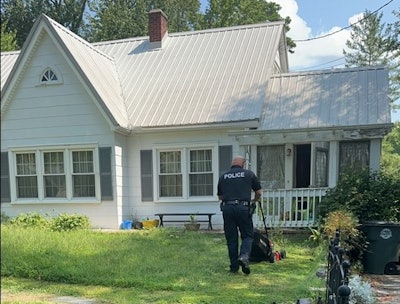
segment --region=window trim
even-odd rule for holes
[[[69,145],[67,146],[55,146],[15,148],[11,148],[8,153],[10,168],[10,178],[11,204],[39,204],[82,203],[97,203],[101,202],[100,176],[99,149],[97,145]],[[93,151],[93,160],[95,183],[95,197],[73,197],[72,180],[72,151],[87,151],[89,150]],[[46,198],[44,194],[44,173],[43,152],[53,152],[55,151],[63,151],[64,153],[66,184],[67,193],[66,197],[50,197]],[[38,194],[38,198],[17,198],[16,171],[16,153],[35,153],[37,174]]]
[[[153,193],[154,201],[155,203],[178,202],[186,203],[191,202],[210,202],[216,200],[216,186],[219,178],[218,157],[218,144],[214,142],[208,142],[204,143],[179,144],[173,146],[160,144],[153,146],[153,186],[154,184]],[[203,196],[189,196],[189,173],[190,165],[189,163],[191,150],[206,150],[208,149],[212,150],[212,163],[213,185],[212,195]],[[181,151],[182,187],[182,197],[160,197],[160,189],[159,176],[160,168],[159,153],[166,151]]]

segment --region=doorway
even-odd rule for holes
[[[295,150],[295,159],[294,186],[296,188],[308,188],[310,185],[311,161],[311,144],[303,144],[294,146]]]

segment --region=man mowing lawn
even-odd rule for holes
[[[232,167],[219,178],[217,195],[221,201],[221,210],[223,213],[225,238],[226,238],[230,263],[230,271],[236,274],[240,265],[244,274],[250,274],[249,260],[252,246],[253,239],[252,204],[260,199],[262,193],[261,186],[254,172],[244,169],[245,159],[243,156],[236,156],[232,161]],[[239,252],[238,228],[239,229],[242,241]],[[251,198],[252,189],[256,193],[252,202]]]

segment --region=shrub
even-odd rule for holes
[[[21,227],[30,227],[45,228],[49,226],[49,221],[45,217],[40,214],[35,212],[30,212],[32,213],[23,213],[12,219],[11,219],[10,223],[13,225],[17,225]]]
[[[10,221],[10,217],[8,216],[3,212],[1,212],[1,223],[6,223]]]
[[[374,296],[373,295],[371,285],[367,282],[362,280],[360,276],[357,275],[349,279],[349,284],[348,286],[350,287],[351,291],[349,299],[349,304],[375,304],[376,300]]]
[[[326,195],[322,201],[321,208],[321,213],[324,218],[331,211],[340,210],[350,212],[356,216],[361,223],[367,221],[377,220],[388,221],[400,221],[400,179],[392,175],[387,175],[383,173],[371,172],[364,170],[358,173],[347,173],[340,176],[337,186],[328,190]]]
[[[66,231],[84,229],[88,229],[90,226],[89,220],[87,216],[86,216],[75,214],[70,215],[63,213],[58,216],[51,221],[50,229],[54,231]]]

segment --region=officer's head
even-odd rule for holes
[[[243,168],[246,161],[244,157],[239,155],[240,156],[235,156],[232,161],[232,166],[239,166]]]

